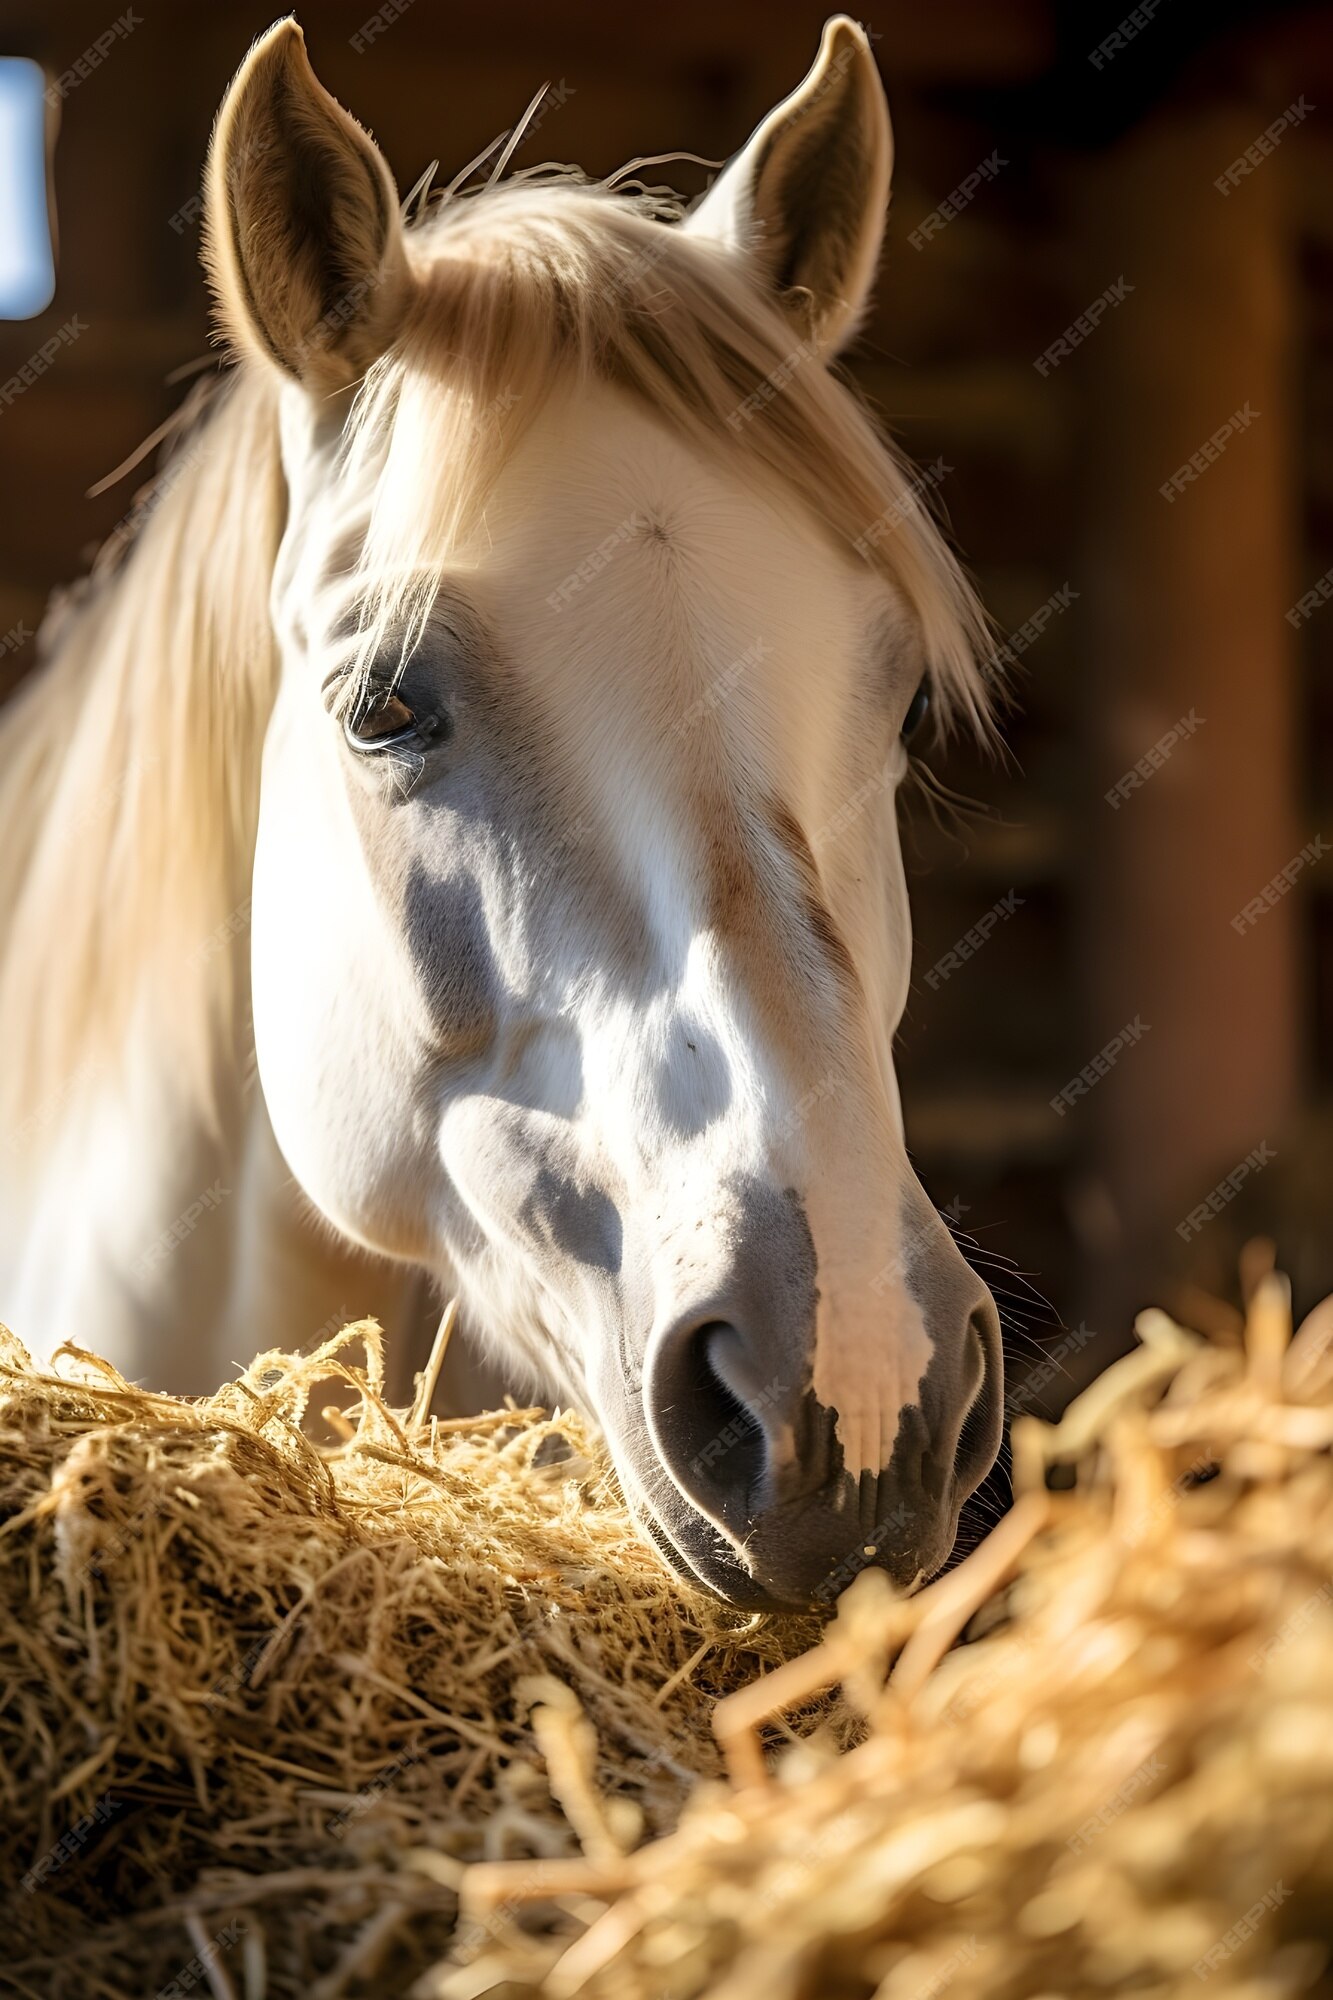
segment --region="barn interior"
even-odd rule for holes
[[[1333,829],[1333,448],[1333,126],[1333,16],[1318,7],[1110,0],[1094,9],[1039,0],[940,0],[867,20],[895,116],[897,161],[888,250],[874,314],[848,359],[851,374],[913,457],[993,615],[1013,693],[998,761],[955,747],[930,758],[941,785],[971,803],[955,814],[921,790],[904,805],[917,947],[899,1060],[909,1144],[926,1186],[992,1275],[1016,1330],[1058,1359],[1033,1373],[1029,1407],[1056,1404],[1127,1343],[1133,1313],[1149,1300],[1234,1290],[1238,1250],[1253,1234],[1272,1234],[1302,1310],[1333,1289],[1328,1203],[1333,1156],[1333,874],[1321,861]],[[33,184],[56,250],[50,302],[16,298],[0,328],[0,696],[32,670],[43,603],[125,519],[147,467],[88,497],[177,404],[183,366],[210,354],[207,298],[199,262],[200,175],[214,110],[247,44],[271,16],[251,0],[220,10],[169,0],[110,22],[104,0],[11,1],[0,28],[0,59],[29,58],[46,72],[48,192]],[[373,130],[405,190],[434,159],[447,179],[550,86],[517,161],[573,160],[600,174],[643,152],[724,158],[809,66],[823,17],[813,0],[693,0],[640,18],[584,0],[448,10],[433,0],[306,0],[299,13],[322,81]],[[703,188],[708,170],[687,162],[665,169],[686,193]],[[34,374],[29,361],[74,321],[50,364]]]

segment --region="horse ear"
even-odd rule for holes
[[[886,221],[894,146],[887,102],[865,31],[845,15],[827,21],[815,64],[796,91],[772,111],[686,219],[685,229],[726,243],[750,257],[766,282],[798,317],[807,315],[813,340],[830,356],[851,338],[868,302],[880,255]]]
[[[257,41],[233,81],[217,118],[207,168],[205,258],[223,326],[238,347],[263,356],[320,394],[356,381],[390,341],[403,313],[409,278],[397,194],[387,163],[369,136],[319,83],[310,67],[300,27],[285,19]]]

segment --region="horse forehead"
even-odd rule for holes
[[[811,534],[813,522],[802,514],[802,498],[765,483],[738,451],[730,461],[725,448],[706,454],[673,433],[668,424],[619,390],[595,384],[580,397],[562,399],[533,425],[487,503],[488,550],[502,552],[506,543],[528,554],[544,548],[573,563],[600,562],[608,575],[620,549],[651,559],[669,554],[681,559],[681,581],[697,587],[710,572],[725,571],[728,559],[748,542],[802,547],[807,577],[825,568],[832,579],[839,568],[833,553]],[[746,572],[734,569],[731,580],[743,588]]]
[[[744,668],[752,686],[782,666],[783,655],[818,650],[826,673],[860,652],[864,633],[892,596],[884,581],[837,549],[809,509],[809,496],[785,489],[737,451],[705,454],[679,437],[662,418],[613,385],[594,382],[553,396],[507,459],[463,543],[444,558],[465,593],[475,584],[486,611],[519,657],[561,659],[562,641],[590,663],[628,627],[642,637],[646,620],[666,646],[676,633],[705,666],[716,670],[718,647],[745,652],[736,642],[742,629],[757,656]],[[301,529],[284,576],[284,602],[315,599],[326,612],[344,608],[349,581],[354,581],[385,472],[373,454],[349,460],[318,441],[295,479]],[[440,468],[442,495],[450,473]]]
[[[558,696],[585,742],[631,744],[657,774],[719,770],[758,755],[766,791],[784,791],[795,776],[818,783],[818,765],[846,746],[847,700],[875,702],[876,677],[868,663],[870,640],[887,588],[838,552],[801,500],[741,466],[704,459],[632,407],[610,397],[603,426],[590,421],[536,426],[486,506],[486,547],[465,580],[508,656]]]

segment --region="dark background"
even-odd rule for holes
[[[1020,656],[1006,765],[958,753],[937,762],[945,780],[988,808],[950,834],[915,806],[907,847],[917,924],[916,974],[900,1060],[909,1137],[926,1184],[989,1256],[1009,1257],[1052,1303],[1050,1314],[1013,1278],[1020,1318],[1092,1329],[1065,1365],[1076,1380],[1126,1338],[1133,1310],[1190,1282],[1234,1290],[1236,1250],[1252,1229],[1274,1229],[1304,1305],[1333,1284],[1329,1008],[1333,974],[1333,866],[1316,863],[1242,936],[1230,921],[1316,835],[1333,835],[1333,603],[1294,627],[1285,613],[1333,564],[1333,17],[1326,8],[1213,7],[1163,0],[1098,64],[1089,58],[1127,15],[1123,4],[1061,9],[1033,0],[933,0],[867,20],[891,98],[899,166],[878,308],[852,359],[855,375],[918,462],[945,461],[938,497],[1002,634],[1014,634],[1053,596],[1067,601]],[[85,492],[159,423],[180,395],[168,373],[208,350],[194,202],[214,109],[269,6],[143,0],[132,31],[64,98],[52,144],[60,271],[54,304],[39,319],[0,326],[0,381],[75,312],[88,329],[0,418],[0,634],[26,621],[126,513],[141,471],[92,501]],[[679,148],[722,159],[810,65],[824,10],[803,0],[682,0],[663,10],[508,0],[473,9],[417,0],[358,53],[371,0],[307,0],[299,13],[320,78],[375,132],[405,191],[433,158],[445,180],[514,120],[544,79],[558,88],[519,164],[557,157],[605,172],[636,155]],[[36,56],[58,78],[122,10],[118,0],[0,7],[0,54]],[[1049,1100],[1136,1016],[1148,1030],[1063,1117]],[[1158,488],[1247,402],[1255,419],[1173,503]],[[1103,795],[1190,710],[1200,724],[1116,811]],[[1045,377],[1033,363],[1093,301],[1123,279],[1125,298]],[[1263,1147],[1275,1157],[1185,1243],[1178,1226],[1238,1164]],[[1312,110],[1225,196],[1214,181],[1302,95]],[[962,211],[918,250],[910,233],[993,154],[1000,162]],[[1013,910],[955,973],[927,982],[940,956],[1006,896]],[[31,642],[0,659],[0,694],[32,664]],[[684,166],[672,176],[689,192],[706,177]]]

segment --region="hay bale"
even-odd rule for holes
[[[73,1384],[36,1376],[14,1346],[0,1360],[9,1394],[0,1410],[1,1778],[5,1867],[29,1869],[72,1822],[89,1828],[26,1898],[19,1990],[49,1996],[154,1992],[193,1958],[216,1994],[521,2000],[1031,2000],[1032,1995],[1211,1994],[1271,2000],[1318,1989],[1333,1935],[1333,1302],[1292,1343],[1283,1283],[1270,1275],[1254,1291],[1243,1340],[1200,1341],[1157,1313],[1141,1318],[1142,1346],[1095,1383],[1056,1426],[1016,1426],[1016,1507],[972,1558],[913,1600],[872,1572],[857,1580],[821,1637],[810,1621],[744,1621],[681,1589],[638,1542],[575,1421],[513,1411],[459,1426],[427,1425],[384,1409],[376,1367],[351,1369],[338,1342],[311,1361],[266,1355],[241,1382],[196,1407],[137,1394],[85,1359]],[[315,1448],[300,1429],[308,1390],[332,1370],[350,1393],[336,1448]]]
[[[136,1390],[96,1358],[71,1349],[63,1380],[36,1371],[17,1342],[0,1330],[0,1895],[8,1891],[5,1975],[37,2000],[201,1990],[271,1997],[401,1993],[453,1938],[462,1863],[517,1854],[556,1858],[669,1830],[694,1780],[720,1768],[710,1720],[714,1699],[817,1636],[811,1619],[765,1625],[682,1588],[633,1530],[597,1449],[576,1416],[514,1409],[459,1423],[424,1421],[384,1406],[378,1330],[365,1322],[307,1357],[268,1353],[221,1393],[192,1405]],[[583,1816],[555,1805],[546,1772],[574,1703],[595,1741]],[[332,1446],[316,1447],[303,1428],[312,1394],[332,1392]]]

